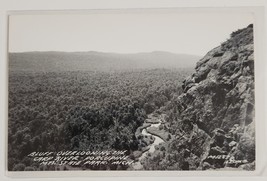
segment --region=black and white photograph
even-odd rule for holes
[[[8,97],[7,166],[8,171],[56,171],[60,172],[71,171],[150,171],[254,171],[256,163],[255,95],[254,60],[254,17],[252,13],[243,13],[221,9],[206,11],[183,10],[177,9],[98,10],[75,12],[62,11],[58,12],[20,13],[10,14],[8,18]]]

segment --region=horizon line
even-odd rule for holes
[[[122,55],[137,54],[148,53],[146,54],[153,53],[158,53],[156,52],[165,53],[179,55],[189,55],[193,56],[202,57],[206,55],[201,55],[185,53],[177,53],[168,51],[160,50],[147,51],[133,52],[128,52],[122,53],[117,52],[99,51],[92,50],[84,51],[71,51],[53,50],[32,50],[30,51],[8,51],[9,54],[16,53],[50,53],[48,52],[55,53],[91,53],[89,52],[94,53],[113,54],[118,54]]]

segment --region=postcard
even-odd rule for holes
[[[254,42],[254,14],[220,9],[216,11],[187,11],[179,9],[135,10],[100,10],[77,12],[66,12],[14,13],[9,15],[8,36],[8,138],[7,165],[8,171],[17,172],[55,171],[59,172],[78,171],[90,172],[98,170],[105,171],[194,171],[202,172],[211,171],[254,171],[256,163],[255,95]]]

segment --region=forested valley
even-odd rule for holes
[[[126,150],[130,159],[135,162],[131,165],[87,165],[83,167],[64,167],[64,170],[80,169],[87,170],[215,170],[219,169],[242,170],[255,170],[255,122],[254,58],[253,24],[230,34],[230,38],[217,47],[211,50],[202,58],[194,56],[183,56],[159,52],[135,55],[103,54],[94,52],[80,53],[68,53],[56,52],[10,53],[9,68],[8,123],[8,169],[13,171],[48,170],[63,170],[55,165],[40,165],[27,156],[30,152],[56,152],[64,150]],[[187,58],[186,65],[192,66],[182,66],[183,58]]]
[[[9,80],[9,100],[8,141],[9,145],[8,150],[8,166],[9,170],[55,170],[55,166],[40,166],[26,155],[32,152],[41,152],[50,151],[55,152],[63,150],[127,150],[129,155],[134,151],[139,150],[141,151],[150,144],[140,136],[137,138],[135,134],[138,127],[142,125],[148,114],[156,111],[160,114],[161,108],[182,92],[181,84],[183,79],[192,72],[192,69],[163,69],[152,69],[125,71],[115,71],[111,72],[103,71],[69,71],[51,72],[45,73],[18,71],[14,72],[10,71]],[[97,167],[95,166],[88,169],[127,169],[127,167],[118,168],[115,166]]]

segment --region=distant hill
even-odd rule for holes
[[[33,52],[13,53],[9,53],[9,71],[19,71],[42,72],[65,71],[95,71],[130,70],[140,69],[159,68],[183,68],[194,67],[196,63],[200,58],[199,56],[182,54],[177,54],[166,52],[161,51],[157,51],[146,53],[127,54],[107,53],[91,51],[87,52]]]

